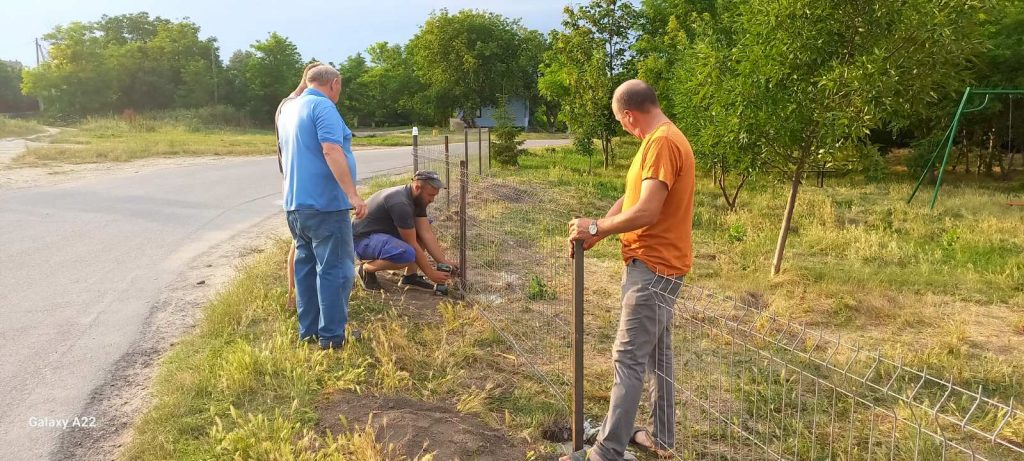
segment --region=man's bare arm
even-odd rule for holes
[[[345,194],[353,208],[356,218],[360,219],[365,216],[367,209],[365,202],[359,195],[355,185],[351,177],[351,172],[344,152],[339,145],[331,143],[322,143],[322,146],[325,159],[335,178]]]

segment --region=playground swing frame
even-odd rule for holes
[[[1024,95],[1024,89],[988,89],[967,87],[951,124],[932,156],[914,189],[907,201],[908,204],[912,202],[923,183],[935,166],[939,152],[944,150],[943,159],[939,168],[936,183],[929,208],[933,210],[937,201],[943,178],[949,159],[960,123],[963,114],[980,110],[987,105],[992,95],[1010,95],[1011,99],[1015,95]],[[984,101],[977,107],[965,109],[967,102],[972,95],[985,95]],[[1012,140],[1012,116],[1011,114],[1010,127]]]

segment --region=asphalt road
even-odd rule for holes
[[[0,460],[51,459],[62,424],[104,424],[81,412],[91,391],[111,373],[114,364],[139,337],[144,322],[165,288],[197,255],[271,215],[280,214],[280,177],[274,157],[230,159],[211,163],[76,180],[61,184],[0,191],[0,392]],[[411,164],[409,147],[356,152],[359,177]],[[528,141],[527,147],[568,143],[561,141]],[[461,156],[462,144],[452,143],[452,156]],[[476,146],[470,145],[470,155],[476,155]]]

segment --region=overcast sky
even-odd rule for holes
[[[339,62],[348,56],[365,50],[370,44],[380,41],[403,43],[413,36],[432,10],[447,8],[452,12],[466,8],[486,9],[513,18],[521,18],[525,26],[545,32],[560,27],[561,13],[568,0],[514,0],[510,1],[424,0],[375,0],[298,2],[257,0],[0,0],[0,59],[20,61],[29,66],[35,66],[35,39],[52,30],[54,26],[75,21],[96,21],[104,14],[114,15],[144,11],[151,15],[177,20],[187,17],[201,27],[201,37],[216,36],[219,42],[222,60],[226,60],[235,50],[246,49],[253,41],[265,39],[270,32],[276,31],[296,43],[305,60],[312,57],[322,60]],[[322,5],[317,10],[303,5],[308,4]],[[280,4],[293,4],[294,8],[281,8]]]

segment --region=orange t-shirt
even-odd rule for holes
[[[632,259],[639,259],[661,275],[674,276],[686,275],[692,267],[692,223],[695,180],[695,159],[689,142],[680,130],[670,121],[662,124],[643,140],[627,174],[625,192],[623,199],[622,212],[627,211],[639,202],[642,182],[647,179],[656,179],[668,186],[668,192],[659,217],[655,224],[620,235],[623,259],[628,263]]]

